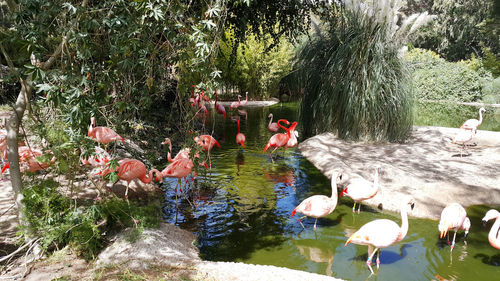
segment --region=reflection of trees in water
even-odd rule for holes
[[[284,242],[283,232],[285,220],[277,216],[275,211],[264,206],[254,206],[253,212],[239,212],[237,208],[233,208],[230,204],[226,204],[226,212],[213,220],[208,219],[204,221],[201,227],[200,247],[200,251],[202,258],[210,260],[232,261],[236,259],[246,259],[253,252],[257,249],[279,245]],[[218,229],[214,234],[214,228]],[[206,222],[213,221],[212,224]],[[209,235],[211,231],[213,235]]]

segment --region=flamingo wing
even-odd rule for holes
[[[350,182],[346,188],[346,192],[344,192],[346,195],[355,201],[359,201],[368,199],[372,197],[377,193],[377,189],[374,189],[373,183],[363,178],[355,178]]]
[[[273,132],[277,132],[279,129],[279,125],[278,127],[277,123],[270,123],[268,127],[269,131]]]
[[[146,169],[145,165],[141,161],[134,159],[123,159],[119,161],[118,175],[118,179],[119,178],[123,180],[130,181],[134,179],[143,177],[146,173]]]
[[[96,140],[100,143],[106,144],[107,143],[120,140],[120,141],[124,142],[124,139],[113,130],[107,127],[97,127],[92,130],[92,131],[88,133],[88,136]]]
[[[466,216],[466,212],[464,208],[460,204],[456,203],[451,203],[443,209],[438,227],[440,231],[445,231],[445,233],[451,229],[457,229],[461,227],[464,223]]]
[[[307,216],[317,218],[325,216],[332,212],[336,205],[331,198],[323,195],[315,195],[305,199],[297,206],[296,211],[301,213]]]
[[[402,240],[401,229],[394,221],[386,219],[378,219],[368,223],[364,225],[350,237],[346,244],[350,242],[360,245],[371,245],[378,248],[382,248],[390,246],[398,241]]]
[[[466,120],[460,128],[461,129],[476,130],[479,125],[479,120],[475,119],[468,119],[470,120]]]

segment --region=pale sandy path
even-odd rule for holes
[[[350,142],[337,139],[333,134],[327,133],[312,137],[299,144],[299,151],[325,175],[329,175],[332,170],[342,170],[351,177],[360,175],[369,180],[373,180],[374,167],[379,164],[382,169],[380,181],[381,189],[376,196],[364,203],[374,206],[382,204],[384,209],[395,211],[399,210],[399,203],[404,197],[412,196],[416,201],[416,206],[411,215],[419,217],[438,219],[444,206],[451,202],[457,202],[465,206],[480,204],[493,205],[500,205],[500,132],[478,131],[472,142],[476,142],[477,146],[469,148],[471,155],[466,157],[460,157],[458,146],[450,143],[450,139],[459,131],[455,128],[433,127],[419,127],[415,126],[409,141],[404,144],[382,143],[384,144]]]

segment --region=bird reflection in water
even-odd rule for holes
[[[319,241],[315,240],[307,239],[301,240],[292,240],[293,244],[296,246],[302,256],[303,255],[306,259],[318,263],[328,263],[325,274],[328,276],[332,276],[333,272],[332,271],[332,267],[334,258],[334,254],[333,250],[328,247],[328,245],[318,245]]]
[[[236,157],[235,162],[237,166],[237,174],[239,177],[240,167],[240,166],[245,164],[245,156],[244,158],[243,150],[238,150],[237,153]]]
[[[295,185],[296,179],[295,175],[293,170],[287,166],[272,166],[272,168],[264,172],[265,175],[268,180],[278,183],[283,183],[285,187],[292,187]]]

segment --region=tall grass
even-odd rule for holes
[[[335,132],[342,139],[402,142],[410,135],[412,123],[412,98],[410,81],[406,66],[398,56],[397,43],[393,41],[393,22],[388,22],[387,17],[380,17],[361,9],[344,9],[340,18],[317,28],[316,32],[300,49],[294,75],[304,89],[304,95],[301,106],[300,117],[303,124],[304,134],[308,136],[327,131]]]

